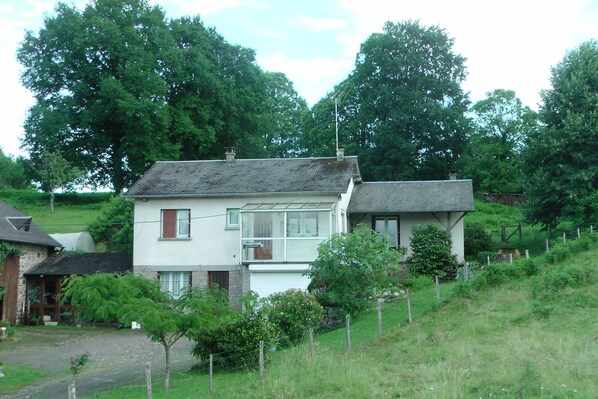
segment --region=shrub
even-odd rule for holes
[[[492,242],[491,237],[487,233],[481,224],[475,223],[465,224],[464,235],[464,250],[465,256],[476,256],[479,252],[490,251],[492,248]]]
[[[371,230],[368,226],[360,225],[352,232],[346,235],[336,234],[326,241],[320,244],[318,248],[318,258],[310,266],[305,274],[313,279],[308,290],[315,294],[327,304],[337,304],[346,313],[355,315],[364,311],[381,295],[390,288],[396,286],[395,272],[399,270],[400,255],[404,253],[402,249],[397,250],[390,247],[385,237]]]
[[[322,319],[322,306],[319,304],[314,296],[301,290],[289,289],[289,290],[271,295],[268,299],[268,306],[266,310],[269,320],[276,325],[292,344],[297,344],[304,336],[306,331],[310,328],[314,328],[318,326]]]
[[[232,368],[240,366],[253,367],[259,363],[259,342],[264,341],[266,360],[269,353],[267,349],[278,344],[279,329],[260,312],[252,313],[248,312],[241,315],[238,319],[225,322],[215,328],[197,333],[191,338],[196,341],[191,354],[206,360],[210,354],[214,354],[214,364],[220,367]]]
[[[497,252],[487,251],[482,251],[477,254],[477,260],[479,264],[483,265],[487,265],[488,263],[488,257],[490,257],[490,261],[491,263],[495,262],[496,258],[497,258],[498,254]]]
[[[435,224],[424,224],[426,225],[416,226],[412,231],[411,247],[412,255],[409,259],[411,266],[411,270],[418,274],[426,276],[434,276],[443,277],[447,274],[456,270],[458,265],[456,256],[452,254],[452,241],[450,233]]]

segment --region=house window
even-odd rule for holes
[[[226,228],[233,229],[239,229],[240,227],[240,209],[238,208],[227,208],[226,217]]]
[[[318,237],[318,212],[289,212],[287,218],[287,233],[288,237]]]
[[[161,214],[162,238],[190,238],[190,209],[164,209]]]
[[[373,229],[377,232],[385,236],[388,240],[391,246],[395,248],[399,248],[399,240],[400,236],[399,225],[399,216],[375,216],[373,219]]]
[[[209,271],[208,274],[209,283],[209,287],[211,290],[214,286],[218,286],[219,288],[228,292],[229,290],[229,271]]]
[[[168,293],[175,298],[179,298],[183,292],[191,286],[191,272],[159,272],[158,277],[159,278],[162,292]]]

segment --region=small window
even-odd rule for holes
[[[190,224],[191,218],[189,209],[183,209],[179,210],[175,209],[163,209],[161,216],[161,223],[162,229],[161,238],[190,238]]]
[[[233,229],[239,229],[240,227],[240,212],[239,208],[228,208],[226,214],[226,228]]]
[[[161,288],[163,293],[169,293],[175,298],[179,298],[183,292],[191,286],[191,272],[159,272],[158,277],[160,281]]]
[[[389,242],[391,247],[398,248],[400,240],[399,219],[397,216],[375,216],[373,222],[373,227],[375,231],[383,235],[387,238]]]

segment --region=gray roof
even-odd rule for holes
[[[88,275],[98,273],[113,273],[124,274],[133,271],[133,265],[132,254],[128,253],[88,253],[85,254],[57,255],[46,259],[25,274],[26,275]]]
[[[232,161],[163,161],[155,163],[125,194],[129,197],[189,197],[297,193],[307,192],[316,194],[343,193],[347,191],[351,177],[360,180],[357,158],[352,156],[339,161],[335,158],[286,158],[264,159],[239,159]]]
[[[32,222],[31,218],[4,202],[0,201],[0,241],[6,241],[15,243],[41,245],[52,247],[62,247],[60,243],[55,240],[39,228],[36,224]]]
[[[348,213],[410,213],[433,212],[467,212],[474,211],[472,180],[444,180],[442,181],[408,181],[386,182],[368,182],[357,185],[353,192],[348,209]]]

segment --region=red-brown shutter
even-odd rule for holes
[[[176,224],[177,210],[162,210],[162,238],[176,238]]]

